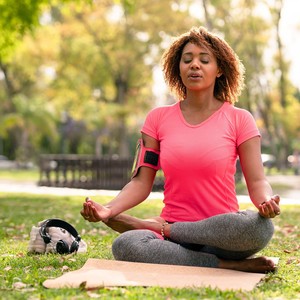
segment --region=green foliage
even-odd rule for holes
[[[0,56],[1,60],[8,57],[12,51],[15,45],[24,34],[38,24],[38,19],[40,15],[41,11],[41,7],[46,1],[37,0],[17,1],[1,0],[0,3],[0,50]]]
[[[18,1],[4,0],[0,0],[0,61],[10,59],[15,47],[23,37],[27,33],[32,32],[35,27],[39,26],[40,20],[41,15],[44,9],[51,3],[57,2],[57,0],[26,0]],[[60,0],[61,3],[71,1],[69,0]],[[75,0],[76,2],[81,1],[79,0]],[[87,2],[91,2],[88,0],[84,1]]]
[[[22,1],[0,0],[0,136],[4,154],[19,159],[21,152],[24,159],[35,159],[39,153],[50,152],[93,154],[119,154],[125,156],[132,155],[132,137],[138,134],[146,114],[156,103],[152,91],[153,80],[152,75],[153,67],[158,65],[163,50],[170,42],[172,37],[186,31],[192,26],[204,25],[221,34],[238,54],[246,68],[246,88],[237,105],[254,113],[263,136],[263,147],[276,156],[281,163],[277,167],[284,165],[286,158],[299,138],[298,118],[299,112],[299,98],[288,79],[289,62],[285,59],[280,39],[272,40],[274,28],[278,30],[281,1],[263,1],[227,0],[201,1],[199,12],[192,9],[193,0],[176,1],[118,0],[101,1],[81,0],[28,0]],[[263,59],[271,41],[277,43],[271,65]],[[66,114],[70,121],[66,129],[63,118]],[[269,18],[261,15],[259,7],[263,7]],[[23,105],[29,105],[26,115]],[[40,122],[44,113],[44,127]],[[37,127],[42,129],[34,136]],[[27,119],[30,111],[32,122]],[[167,95],[162,94],[160,98],[165,99]]]
[[[49,16],[49,20],[34,31],[34,34],[25,36],[21,47],[15,53],[13,63],[4,65],[8,93],[9,97],[5,99],[5,112],[14,113],[23,118],[14,102],[15,94],[28,97],[40,98],[52,112],[53,120],[56,120],[57,130],[67,130],[59,137],[65,145],[53,147],[49,150],[64,148],[64,153],[112,153],[118,153],[124,156],[131,155],[128,135],[139,131],[141,123],[152,104],[153,98],[151,94],[152,82],[152,68],[158,61],[164,36],[189,28],[191,22],[182,22],[190,19],[187,12],[171,11],[172,1],[155,1],[151,3],[145,1],[108,1],[104,3],[100,1],[89,5],[82,1],[63,4],[62,1],[52,2],[51,9],[45,7],[44,14]],[[68,124],[59,124],[60,115],[66,115],[73,123],[82,124],[85,130],[73,132]],[[157,16],[170,9],[168,20]],[[28,144],[33,147],[33,142],[29,136]],[[34,144],[41,153],[41,146]],[[15,143],[19,144],[19,138],[15,137]],[[59,125],[67,125],[61,129]],[[160,34],[156,32],[160,27]],[[4,127],[3,131],[10,129]]]
[[[0,120],[0,134],[4,139],[8,139],[11,132],[14,132],[18,141],[17,145],[14,150],[18,153],[18,161],[28,161],[35,153],[35,149],[41,148],[41,142],[44,137],[46,137],[54,143],[57,137],[55,122],[52,115],[44,104],[38,99],[31,98],[30,100],[26,97],[20,95],[13,97],[13,101],[16,111],[4,115]]]
[[[83,299],[99,297],[106,299],[237,299],[296,299],[300,297],[299,278],[299,233],[298,221],[300,216],[300,206],[283,206],[281,217],[275,219],[276,232],[272,242],[261,254],[280,257],[278,273],[267,275],[265,279],[257,288],[250,292],[236,291],[222,291],[208,288],[196,289],[183,289],[127,287],[121,288],[101,288],[90,291],[82,289],[46,289],[41,285],[46,279],[60,276],[64,273],[81,268],[88,258],[95,258],[112,259],[111,244],[117,234],[100,223],[89,223],[83,220],[79,214],[83,199],[76,197],[67,197],[42,195],[38,196],[17,194],[0,194],[1,207],[0,216],[0,266],[3,271],[0,276],[0,298],[7,299]],[[48,217],[56,217],[61,218],[73,224],[88,244],[88,252],[83,254],[62,256],[54,255],[27,255],[27,248],[31,226]],[[157,215],[161,208],[162,203],[157,200],[150,200],[129,212],[138,217],[146,217]],[[96,200],[102,203],[108,202],[109,198],[101,197]]]

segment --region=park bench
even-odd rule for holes
[[[39,163],[40,175],[38,184],[41,186],[93,189],[120,190],[124,185],[130,181],[131,172],[133,161],[133,157],[125,158],[121,158],[117,156],[103,157],[88,155],[59,155],[41,155]],[[152,191],[162,191],[164,182],[160,172],[155,181]]]

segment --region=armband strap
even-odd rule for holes
[[[159,156],[160,151],[150,148],[145,147],[142,139],[139,139],[137,143],[135,156],[132,169],[132,173],[131,178],[134,178],[138,173],[140,167],[144,166],[149,167],[153,169],[158,170],[160,169]]]

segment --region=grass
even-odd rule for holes
[[[230,299],[300,299],[300,245],[299,241],[300,233],[299,225],[300,213],[300,206],[283,206],[280,218],[273,219],[276,226],[276,232],[270,244],[261,254],[280,258],[278,273],[268,274],[263,282],[251,292],[237,291],[222,291],[208,288],[198,289],[175,289],[154,287],[150,288],[133,287],[123,288],[101,288],[91,291],[83,289],[46,289],[41,285],[46,279],[59,276],[66,272],[81,268],[87,259],[91,257],[95,258],[112,259],[111,244],[117,234],[100,223],[91,224],[83,220],[79,214],[83,199],[78,197],[54,196],[44,195],[40,196],[16,194],[0,194],[1,211],[0,215],[0,299],[87,299],[91,298],[112,299]],[[49,255],[27,255],[27,248],[31,226],[44,219],[53,217],[61,218],[74,225],[88,244],[88,252],[83,254],[62,256],[53,254]],[[129,212],[139,217],[147,217],[155,215],[160,211],[161,204],[159,200],[149,200]],[[110,198],[98,197],[97,200],[103,203]]]
[[[39,179],[39,170],[36,168],[32,168],[34,169],[0,169],[0,179],[4,180],[23,181],[32,181],[37,182]]]

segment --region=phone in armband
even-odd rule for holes
[[[149,167],[153,169],[158,170],[160,169],[159,157],[160,151],[150,148],[145,147],[142,139],[139,139],[137,143],[135,156],[134,159],[131,178],[133,178],[137,175],[140,168],[140,167],[144,166]]]

